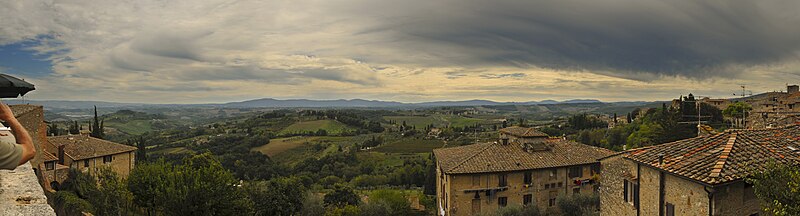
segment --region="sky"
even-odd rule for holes
[[[744,85],[755,93],[785,90],[786,84],[800,84],[800,0],[740,0],[718,1],[692,0],[598,0],[594,1],[428,0],[387,1],[383,0],[209,0],[199,1],[177,0],[102,1],[96,0],[12,0],[0,2],[0,72],[13,75],[34,83],[37,89],[25,97],[36,100],[97,100],[121,102],[168,103],[213,103],[265,98],[292,99],[361,99],[412,102],[481,99],[500,101],[527,101],[581,99],[598,99],[604,101],[642,101],[667,100],[691,93],[711,97],[731,97]]]

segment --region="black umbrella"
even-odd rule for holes
[[[8,75],[4,74],[0,74],[0,98],[16,98],[25,94],[30,91],[35,89],[34,85],[18,78]]]

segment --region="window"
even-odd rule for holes
[[[577,188],[573,188],[573,195],[577,195],[580,194],[580,190],[581,188],[579,187],[575,187]]]
[[[506,174],[498,174],[498,185],[499,187],[503,187],[507,186],[507,183]]]
[[[55,166],[55,162],[47,162],[45,163],[46,169],[47,170],[53,170]]]
[[[561,187],[563,187],[563,182],[559,182],[558,185],[559,189]]]
[[[523,205],[528,205],[532,203],[532,194],[527,194],[523,196]]]
[[[89,167],[89,161],[90,163],[89,159],[87,159],[83,161],[84,163],[84,167]]]
[[[110,156],[104,156],[103,159],[103,163],[108,163],[112,162],[113,158],[113,157],[109,155]]]
[[[674,205],[670,203],[666,203],[666,216],[675,216],[675,212]]]
[[[524,173],[524,184],[528,184],[528,185],[532,183],[532,172],[528,171]]]
[[[481,211],[481,206],[480,199],[473,199],[472,202],[472,215],[476,215],[480,213]]]
[[[627,179],[624,179],[623,186],[623,192],[624,202],[629,202],[629,183]]]
[[[545,189],[550,189],[550,184],[545,184],[544,188],[545,186]]]
[[[750,201],[756,198],[755,194],[754,193],[753,184],[752,184],[745,182],[744,185],[744,190],[742,194],[743,196],[743,200],[746,201]]]
[[[579,167],[570,167],[569,170],[569,177],[572,178],[579,178],[583,176],[583,170],[581,166],[577,166]]]
[[[480,177],[480,175],[476,175],[472,177],[472,182],[473,186],[480,186],[481,175]]]
[[[556,205],[556,197],[558,196],[558,192],[554,191],[550,191],[552,192],[549,192],[548,206],[551,207]]]
[[[498,205],[501,207],[506,207],[507,205],[507,197],[498,197]]]

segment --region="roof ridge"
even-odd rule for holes
[[[716,163],[713,168],[711,173],[708,177],[714,178],[718,178],[732,150],[736,140],[737,136],[738,133],[731,133],[731,137],[728,140],[725,146]]]
[[[454,166],[447,170],[447,172],[453,171],[454,170],[465,163],[467,161],[473,158],[479,154],[493,145],[493,143],[487,143],[488,145],[477,151],[473,154],[466,158],[465,159]]]

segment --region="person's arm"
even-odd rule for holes
[[[33,141],[27,130],[24,128],[14,116],[14,115],[10,108],[4,103],[0,102],[0,120],[4,121],[11,129],[16,139],[16,142],[22,146],[23,152],[19,165],[23,164],[34,158],[36,150],[33,144]]]

